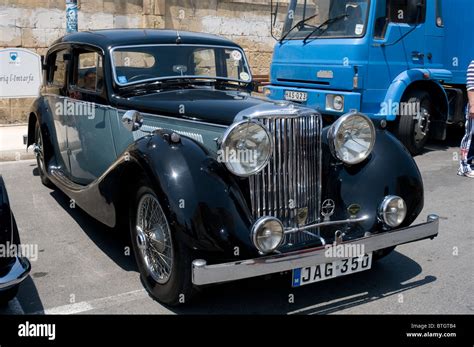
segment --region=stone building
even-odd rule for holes
[[[79,30],[114,28],[163,28],[194,31],[222,35],[240,44],[246,51],[254,74],[267,74],[269,70],[274,42],[270,35],[270,0],[114,0],[78,0],[79,10],[78,22]],[[65,0],[0,0],[0,48],[19,47],[30,49],[41,55],[45,53],[50,44],[65,34],[66,23],[65,14]],[[25,122],[31,99],[0,99],[0,124]]]

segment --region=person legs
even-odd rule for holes
[[[473,170],[471,168],[470,163],[472,163],[472,156],[470,159],[469,155],[472,155],[473,149],[471,148],[473,143],[474,129],[474,119],[470,117],[468,110],[466,113],[466,130],[465,135],[461,141],[460,152],[461,155],[460,160],[460,164],[459,175],[471,174]]]

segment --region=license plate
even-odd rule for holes
[[[285,91],[285,100],[291,101],[302,102],[306,102],[308,98],[308,94],[306,92],[292,91],[289,90]]]
[[[294,269],[292,279],[292,286],[297,287],[334,278],[351,274],[368,270],[371,268],[372,262],[372,253],[368,253],[361,258],[358,257],[338,260],[333,262],[309,267]]]

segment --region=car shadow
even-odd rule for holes
[[[120,231],[120,232],[108,227],[92,218],[84,211],[80,207],[70,208],[70,200],[63,192],[56,188],[49,193],[66,212],[73,218],[90,240],[94,242],[96,246],[121,268],[127,271],[138,271],[133,254],[128,233]],[[129,247],[130,255],[126,255],[124,251],[125,247]]]
[[[187,305],[168,309],[178,314],[331,314],[389,297],[396,303],[405,291],[437,281],[435,276],[427,276],[414,280],[423,270],[418,263],[402,254],[395,251],[390,255],[374,264],[371,270],[364,272],[317,283],[298,288],[291,288],[291,274],[280,275],[269,278],[258,278],[218,285],[206,288],[197,298]]]

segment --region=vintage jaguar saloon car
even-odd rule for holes
[[[2,177],[0,174],[0,305],[3,305],[15,297],[20,284],[28,277],[31,267],[29,260],[21,255],[20,243],[18,231],[16,225],[10,206],[6,187]]]
[[[28,146],[33,144],[43,184],[57,186],[90,215],[109,227],[125,226],[129,231],[143,283],[153,297],[166,304],[185,303],[200,286],[275,273],[292,273],[292,285],[297,286],[368,269],[374,260],[389,253],[397,245],[434,237],[438,234],[438,216],[430,215],[426,223],[410,227],[423,209],[423,184],[419,171],[408,151],[389,133],[355,110],[326,127],[319,112],[286,102],[272,102],[251,95],[252,77],[243,49],[227,39],[203,34],[158,30],[105,30],[71,34],[59,40],[50,48],[44,61],[44,85],[29,117]],[[330,252],[336,247],[359,249],[359,253]]]

